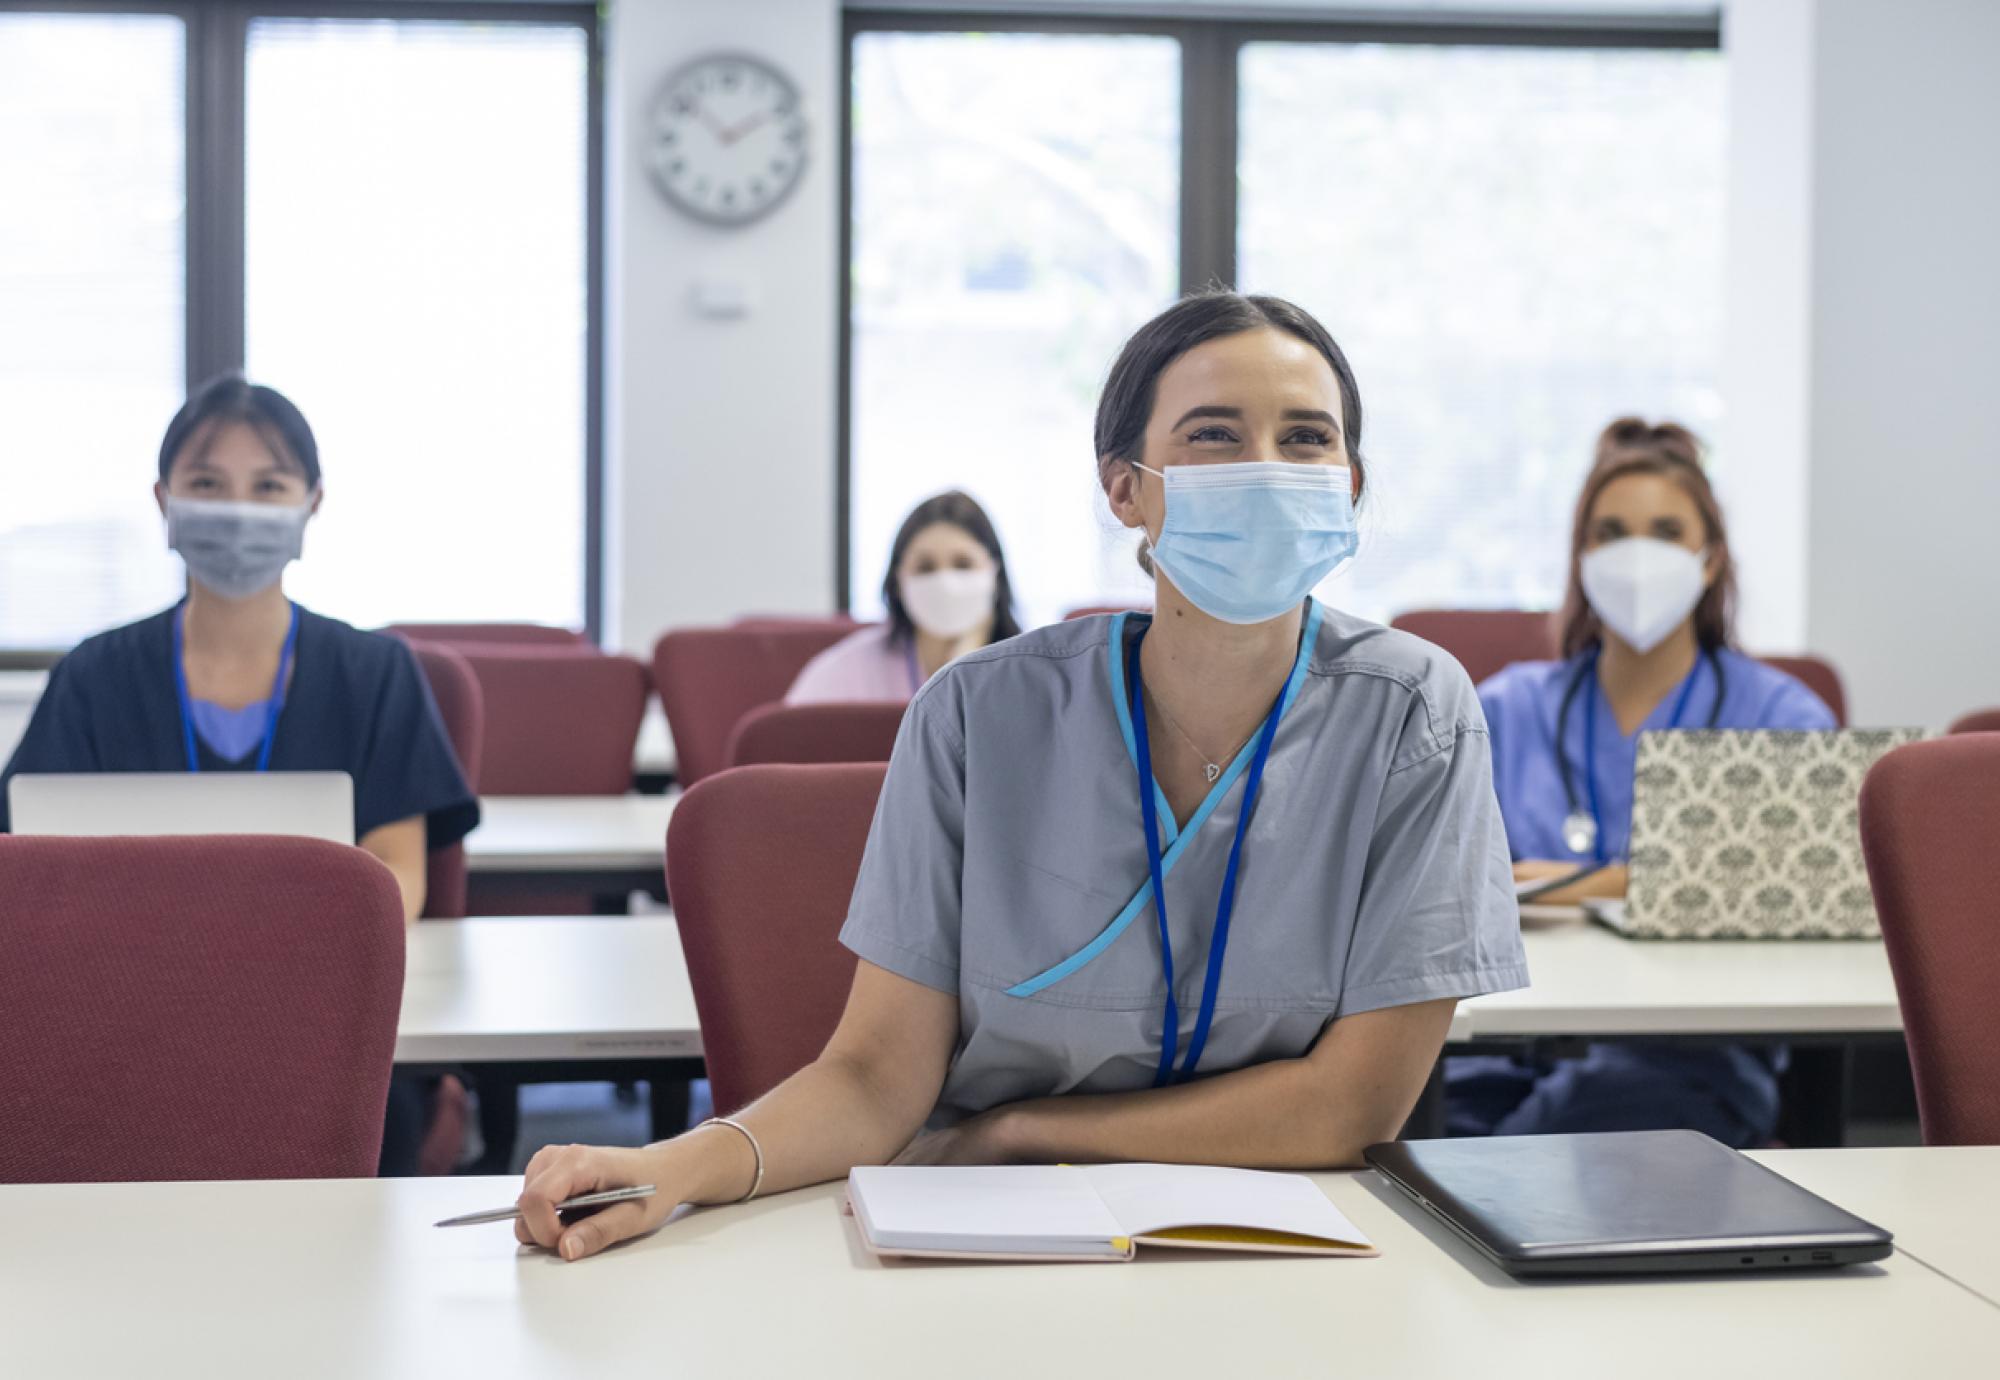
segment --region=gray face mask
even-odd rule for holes
[[[167,496],[168,547],[181,555],[192,578],[223,598],[244,599],[261,593],[277,583],[286,565],[301,555],[304,528],[313,511],[310,501],[298,506],[189,499]]]

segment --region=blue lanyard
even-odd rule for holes
[[[1160,934],[1165,1003],[1161,1048],[1154,1087],[1175,1081],[1174,1060],[1179,1038],[1179,1015],[1175,992],[1175,972],[1166,908],[1160,832],[1141,680],[1140,651],[1145,633],[1142,629],[1129,652],[1128,673],[1138,784],[1154,904]],[[1241,850],[1266,763],[1284,705],[1283,689],[1265,721],[1247,778],[1232,846],[1228,857],[1213,929],[1198,1017],[1178,1081],[1191,1077],[1200,1061],[1211,1026],[1234,902]]]
[[[1597,702],[1602,692],[1595,680],[1595,671],[1601,647],[1592,654],[1588,674],[1591,682],[1585,705],[1585,736],[1584,753],[1588,797],[1594,828],[1594,860],[1603,865],[1610,861],[1599,800],[1595,752],[1595,734],[1597,718]],[[1683,685],[1668,727],[1669,731],[1680,729],[1695,685],[1699,679],[1703,658],[1698,656]]]
[[[300,620],[298,605],[291,606],[290,620],[271,694],[256,770],[260,772],[268,771],[274,743],[276,727],[284,706],[287,677],[295,652]],[[188,770],[194,774],[201,770],[184,661],[184,628],[185,608],[184,604],[176,609],[173,621],[173,659],[183,740]]]
[[[910,684],[910,689],[912,696],[923,687],[919,663],[915,648],[915,636],[913,633],[905,648],[906,663]]]

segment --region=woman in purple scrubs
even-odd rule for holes
[[[1510,665],[1478,687],[1494,755],[1494,781],[1518,878],[1547,876],[1605,864],[1566,895],[1623,895],[1638,734],[1680,728],[1827,730],[1836,726],[1828,708],[1799,681],[1734,650],[1735,575],[1723,515],[1702,467],[1696,438],[1683,427],[1625,418],[1606,428],[1576,508],[1567,596],[1561,616],[1563,660]],[[1583,1058],[1549,1063],[1504,1057],[1464,1057],[1447,1063],[1451,1128],[1464,1135],[1694,1127],[1737,1147],[1767,1141],[1776,1122],[1782,1050],[1770,1047],[1597,1044]]]

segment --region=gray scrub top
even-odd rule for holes
[[[1127,702],[1124,652],[1148,616],[1115,614],[1044,627],[959,658],[933,677],[912,702],[896,743],[841,939],[860,958],[959,999],[960,1036],[933,1126],[1027,1097],[1145,1089],[1154,1080],[1164,1020],[1163,978]],[[1390,1006],[1518,988],[1528,983],[1504,827],[1495,797],[1485,723],[1471,681],[1451,657],[1421,640],[1311,603],[1288,695],[1242,850],[1233,915],[1209,1039],[1198,1073],[1209,1074],[1305,1054],[1331,1019]],[[1254,737],[1182,829],[1158,797],[1183,1057],[1198,1009],[1218,899]]]

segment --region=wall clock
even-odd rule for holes
[[[807,164],[807,126],[796,85],[773,64],[742,53],[714,53],[690,61],[668,77],[648,110],[645,155],[655,185],[669,202],[688,215],[711,224],[734,227],[753,223],[777,207],[797,185]]]

